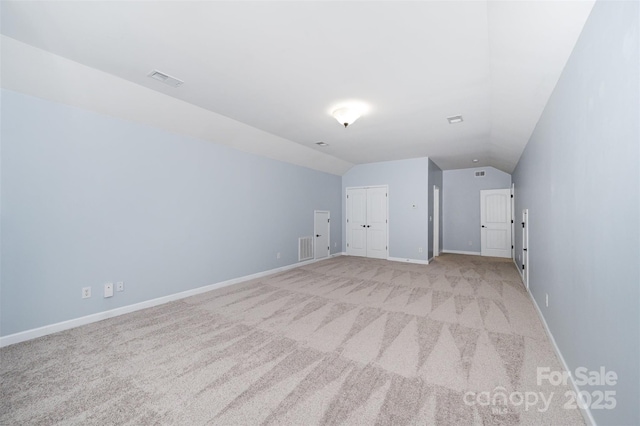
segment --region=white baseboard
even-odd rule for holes
[[[347,255],[346,252],[337,252],[339,253],[335,253],[330,256],[332,257],[345,256]]]
[[[388,257],[387,260],[392,261],[409,263],[424,264],[429,264],[429,261],[427,260],[414,259],[404,258]]]
[[[126,306],[81,317],[53,324],[0,337],[0,347],[3,347],[81,326],[133,312],[167,303],[228,286],[246,281],[263,277],[327,259],[328,258],[317,260],[313,259],[241,277],[236,278],[213,284],[153,299]],[[339,253],[331,256],[338,256],[343,254]]]
[[[560,350],[551,332],[539,306],[530,291],[526,291],[532,301],[545,330],[545,331],[551,342],[555,352],[561,363],[564,370],[569,372],[569,382],[576,395],[578,395],[580,391],[579,387],[576,384],[573,375]],[[596,426],[595,420],[589,408],[584,408],[579,404],[577,404],[580,410],[582,416],[586,424],[589,425]]]
[[[460,254],[465,255],[473,255],[480,256],[481,254],[481,252],[464,251],[454,250],[443,250],[440,253]]]

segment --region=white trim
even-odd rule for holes
[[[522,282],[526,289],[526,284],[524,280],[524,276],[522,272],[521,265],[519,266],[516,260],[517,259],[513,259],[513,262],[520,276]]]
[[[580,393],[580,389],[576,384],[572,374],[555,340],[541,311],[537,302],[531,293],[528,290],[527,293],[532,301],[548,337],[551,342],[555,352],[562,365],[563,369],[569,373],[569,381],[576,395]],[[589,408],[582,408],[580,403],[576,405],[580,408],[580,412],[586,424],[595,426],[596,424],[595,420]]]
[[[523,280],[526,288],[529,289],[530,274],[529,255],[529,226],[528,209],[523,209],[523,214],[522,243],[522,256],[521,263],[526,267],[522,271]]]
[[[309,264],[321,261],[327,258],[317,260],[313,259],[241,277],[236,278],[213,284],[153,299],[81,317],[44,326],[0,337],[0,347],[11,345],[66,330],[122,315],[174,301],[246,281],[263,277],[292,269]],[[333,256],[342,255],[341,252]]]
[[[398,262],[410,263],[423,264],[428,265],[430,261],[426,260],[416,259],[403,258],[391,257],[387,257],[387,259],[386,260]]]
[[[441,242],[439,237],[440,231],[440,193],[440,189],[437,185],[433,185],[433,209],[432,216],[433,220],[432,224],[433,238],[433,256],[439,256],[441,249]]]
[[[441,250],[441,253],[459,254],[468,255],[474,255],[479,256],[482,254],[479,252],[464,251],[454,250]]]
[[[339,253],[335,253],[330,256],[332,257],[345,256],[348,254],[345,252],[337,252]]]
[[[511,187],[511,243],[512,247],[511,248],[511,257],[515,260],[515,183],[512,182]]]

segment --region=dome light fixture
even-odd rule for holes
[[[361,115],[360,111],[354,108],[347,107],[343,107],[333,111],[332,116],[341,124],[346,128],[347,127],[358,119]]]
[[[371,109],[368,105],[360,101],[352,100],[344,101],[333,105],[327,112],[338,121],[342,125],[346,128],[354,123],[359,118],[367,113]]]

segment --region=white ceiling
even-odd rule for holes
[[[254,128],[242,149],[263,154],[256,128],[270,136],[269,157],[301,164],[316,160],[323,163],[313,168],[341,174],[353,164],[429,156],[444,170],[489,165],[510,173],[514,168],[540,116],[593,5],[594,1],[362,1],[350,2],[276,1],[61,2],[2,2],[1,31],[6,36],[164,94],[154,101],[166,104],[162,113],[170,115],[176,104],[172,97]],[[350,98],[368,103],[371,111],[346,130],[329,115],[332,107]],[[183,86],[173,89],[146,76],[154,68],[185,81]],[[445,117],[462,114],[465,122],[450,126]],[[201,127],[214,115],[202,115]],[[316,147],[318,141],[327,142],[329,147]],[[40,78],[47,79],[47,70],[40,70]],[[3,88],[6,74],[3,55]]]

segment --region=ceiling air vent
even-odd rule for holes
[[[475,177],[484,177],[485,175],[485,171],[483,170],[479,171],[475,171]]]
[[[157,70],[152,70],[148,75],[148,77],[166,84],[173,87],[177,87],[181,86],[184,82],[176,78],[170,76]]]

